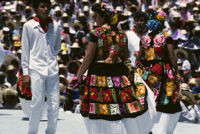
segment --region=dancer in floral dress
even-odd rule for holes
[[[141,134],[145,134],[142,128],[143,126],[139,126],[137,121],[135,118],[141,115],[146,112],[148,108],[146,100],[147,93],[144,84],[138,77],[134,76],[134,70],[130,62],[127,61],[128,55],[127,36],[122,30],[118,30],[116,26],[117,25],[118,17],[115,11],[109,3],[102,3],[93,5],[92,9],[94,12],[94,19],[97,23],[99,27],[95,28],[90,34],[90,41],[88,45],[87,52],[82,64],[78,72],[77,76],[80,83],[85,83],[82,89],[81,112],[82,116],[85,117],[86,123],[89,133],[94,134],[102,133],[105,134],[121,134],[128,133]],[[82,82],[82,76],[88,68],[88,73],[85,82]],[[124,131],[123,126],[126,126]],[[145,122],[142,124],[144,126]]]
[[[158,112],[158,119],[159,119],[158,123],[159,127],[155,129],[158,129],[153,133],[163,134],[167,134],[173,132],[179,117],[181,109],[178,97],[179,89],[179,84],[178,80],[180,77],[177,66],[175,57],[173,51],[173,42],[172,38],[168,35],[163,33],[162,30],[164,26],[165,13],[161,11],[162,12],[155,12],[149,16],[150,18],[147,23],[148,28],[152,31],[147,35],[142,37],[140,45],[140,51],[136,53],[138,60],[136,61],[137,71],[143,79],[153,91],[156,103],[156,109]]]

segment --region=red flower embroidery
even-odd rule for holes
[[[90,99],[97,101],[98,99],[98,89],[96,88],[90,88]]]
[[[88,99],[88,87],[85,87],[85,90],[83,96],[84,99]]]
[[[85,112],[89,112],[89,104],[87,103],[82,102],[82,111]]]
[[[160,75],[162,72],[162,66],[156,63],[151,69],[155,74],[156,75]]]
[[[104,29],[102,27],[98,27],[97,30],[99,31]]]
[[[122,98],[124,102],[131,101],[132,99],[132,93],[131,89],[125,89],[121,91]]]
[[[111,102],[112,100],[112,91],[110,90],[103,90],[102,92],[103,102]]]
[[[166,70],[170,70],[170,68],[169,64],[166,64],[165,66]]]

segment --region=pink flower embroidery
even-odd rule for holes
[[[95,83],[96,79],[95,75],[91,75],[90,86],[95,86]]]
[[[163,46],[165,43],[165,36],[163,35],[157,35],[154,39],[154,46],[157,47]]]
[[[112,78],[114,83],[115,87],[120,87],[120,77],[114,77]]]
[[[174,77],[171,69],[170,71],[169,69],[168,76],[170,79],[174,79]]]
[[[166,13],[162,11],[161,11],[158,13],[164,17],[166,17]]]
[[[150,45],[151,40],[149,36],[143,36],[141,39],[142,46],[146,48],[147,47],[151,46]]]
[[[90,103],[89,113],[91,114],[95,114],[95,104],[94,103]]]

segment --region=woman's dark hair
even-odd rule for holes
[[[148,19],[149,19],[147,14],[145,12],[139,11],[134,14],[134,19],[142,17],[146,20],[144,21],[148,21]]]
[[[110,16],[106,14],[107,13],[101,10],[101,5],[99,3],[95,3],[94,5],[93,3],[92,10],[93,11],[97,13],[101,16],[105,18],[109,18]],[[111,24],[110,23],[109,19],[105,19],[105,20],[104,24],[105,23]]]
[[[35,10],[39,7],[40,3],[46,3],[50,8],[51,4],[50,0],[32,0],[32,6],[34,10]]]
[[[117,25],[118,21],[118,17],[116,12],[112,6],[108,3],[104,2],[100,3],[96,3],[94,5],[93,3],[92,10],[100,15],[104,18],[105,18],[104,21],[104,23],[106,23],[110,25],[112,29],[115,29]]]

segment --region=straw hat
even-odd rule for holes
[[[117,12],[122,12],[123,10],[122,6],[117,6],[116,9]]]
[[[8,0],[5,4],[5,6],[3,8],[6,10],[11,10],[12,8],[12,6],[10,2]]]
[[[131,11],[133,9],[137,10],[138,9],[136,5],[134,4],[133,4],[127,8],[129,9],[127,10]]]
[[[82,0],[81,2],[85,4],[89,4],[89,1],[87,0]]]
[[[89,12],[89,6],[84,6],[83,8],[83,12]]]
[[[18,5],[24,6],[23,0],[22,2],[21,0],[17,2],[17,6]]]
[[[9,32],[11,30],[7,27],[3,27],[3,32]]]
[[[80,22],[79,20],[74,20],[74,23],[71,25],[74,29],[75,26],[79,26],[81,30],[83,27],[83,26]]]
[[[187,83],[182,83],[180,86],[181,90],[185,91],[189,91],[190,89]]]
[[[197,85],[197,83],[195,79],[196,78],[191,78],[188,83],[188,84],[193,85]]]
[[[185,36],[187,33],[188,32],[184,29],[182,29],[181,31]]]
[[[17,41],[21,40],[20,39],[20,35],[13,35],[12,40]]]
[[[75,41],[72,45],[72,46],[69,47],[71,48],[80,48],[79,44],[76,42]]]
[[[17,54],[21,54],[22,52],[22,50],[20,48],[17,52]]]
[[[63,26],[65,28],[69,28],[69,24],[68,23],[64,23]]]
[[[196,26],[194,29],[194,31],[200,31],[200,26]]]
[[[182,53],[186,59],[188,58],[188,54],[187,51],[182,48],[178,48],[174,50],[174,54],[175,54],[177,58],[178,54],[178,53]]]
[[[13,65],[8,65],[7,70],[7,71],[11,71],[15,69]]]
[[[194,71],[199,73],[200,71],[200,67],[199,65],[198,69],[197,69]]]
[[[195,11],[199,11],[199,8],[197,7],[193,7],[193,11],[192,9],[193,13]]]
[[[67,13],[63,13],[62,17],[64,18],[65,17],[69,17]]]
[[[193,16],[190,16],[187,21],[188,22],[195,22],[195,20]]]
[[[125,10],[124,11],[122,14],[124,16],[128,17],[132,15],[133,14],[129,11]]]
[[[174,10],[171,14],[171,17],[174,18],[181,18],[181,16],[179,12],[175,11]]]
[[[169,4],[165,3],[163,7],[163,9],[169,9]]]
[[[183,3],[179,4],[179,7],[182,8],[186,8],[187,6],[187,4],[186,3]]]

